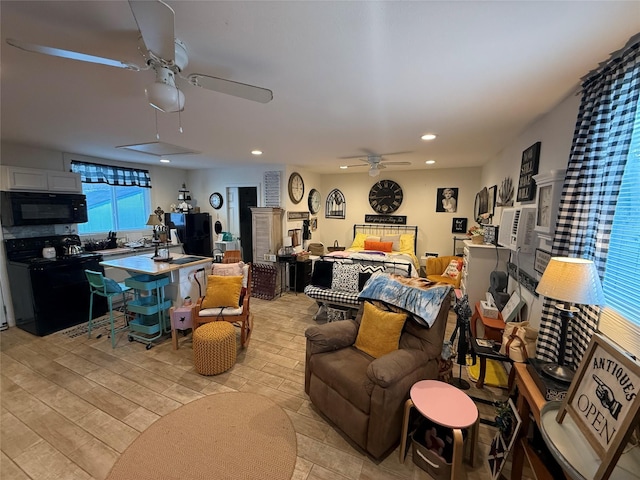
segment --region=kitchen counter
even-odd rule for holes
[[[182,254],[173,254],[172,252],[170,261],[157,261],[153,260],[153,254],[129,256],[122,258],[111,260],[102,260],[101,265],[125,270],[131,273],[139,273],[151,275],[159,275],[169,273],[181,269],[214,262],[213,258]]]
[[[148,247],[141,247],[137,248],[123,247],[113,249],[97,250],[89,253],[96,253],[101,254],[105,258],[112,256],[126,254],[139,255],[154,252],[155,250],[155,246]],[[182,244],[175,245],[171,244],[166,246],[158,247],[161,248],[170,248],[168,249],[182,248]]]

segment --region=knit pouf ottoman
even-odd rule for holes
[[[219,374],[229,369],[235,364],[236,358],[236,336],[234,327],[231,323],[224,321],[213,321],[200,326],[193,333],[193,344],[194,362],[196,371],[203,375],[214,375]]]

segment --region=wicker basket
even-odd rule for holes
[[[340,251],[344,251],[346,247],[340,246],[339,247],[338,240],[334,240],[334,245],[330,247],[327,247],[327,250],[330,252]]]
[[[268,300],[271,300],[276,297],[277,269],[276,265],[265,263],[252,263],[252,297]]]

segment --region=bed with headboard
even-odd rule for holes
[[[359,295],[367,280],[376,272],[394,274],[406,277],[419,277],[419,259],[415,256],[418,226],[364,224],[355,224],[353,243],[343,251],[335,251],[320,257],[314,262],[311,284],[305,286],[304,293],[318,302],[319,308],[314,320],[329,306],[340,306],[355,310],[359,305]],[[353,264],[358,264],[357,272],[353,272]],[[348,269],[350,274],[343,272]]]
[[[350,246],[342,251],[336,251],[324,256],[323,259],[347,259],[354,262],[365,264],[380,264],[387,265],[387,271],[407,276],[418,276],[419,268],[419,261],[416,255],[418,226],[401,225],[365,224],[354,224],[353,229],[353,240]]]

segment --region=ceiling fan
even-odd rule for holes
[[[139,49],[145,60],[144,66],[67,50],[32,44],[13,39],[6,39],[8,44],[26,51],[137,71],[153,69],[156,77],[154,82],[144,90],[151,106],[163,112],[175,112],[182,111],[184,107],[184,94],[176,85],[176,76],[194,86],[262,103],[270,102],[273,97],[272,91],[267,89],[199,73],[183,74],[188,62],[188,53],[185,44],[174,35],[174,10],[162,1],[129,0],[129,4],[141,35]]]
[[[381,154],[377,154],[371,151],[363,150],[367,154],[363,155],[340,157],[342,159],[359,159],[365,163],[344,166],[340,167],[346,169],[351,168],[369,166],[369,176],[374,177],[379,175],[381,169],[386,168],[387,165],[411,165],[411,162],[406,161],[394,162],[385,161],[383,157],[394,155],[406,154],[412,152],[406,151]]]

